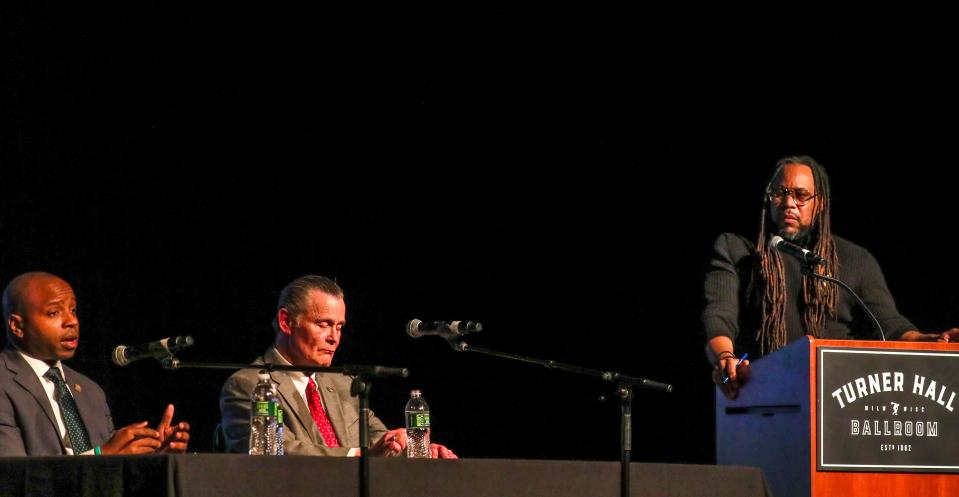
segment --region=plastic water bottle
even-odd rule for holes
[[[258,382],[251,395],[251,408],[249,450],[249,455],[277,455],[277,451],[278,403],[277,391],[267,372],[262,370],[258,376]]]
[[[283,411],[281,406],[277,406],[277,420],[276,443],[276,455],[284,455],[285,451],[284,447],[285,433],[283,418]]]
[[[428,405],[421,395],[420,390],[412,390],[410,398],[405,408],[407,436],[407,458],[431,458],[430,443],[430,410]]]

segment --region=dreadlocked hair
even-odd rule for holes
[[[781,252],[768,246],[769,240],[776,233],[770,233],[768,214],[769,204],[768,193],[782,176],[785,165],[806,165],[812,169],[815,188],[815,210],[809,234],[809,249],[824,259],[826,263],[814,268],[819,274],[834,275],[838,270],[838,259],[831,230],[829,181],[825,171],[811,156],[790,156],[777,161],[775,171],[766,187],[757,246],[760,284],[765,289],[762,293],[762,323],[758,335],[758,344],[762,355],[783,348],[787,339],[785,314],[786,304],[786,283]],[[803,326],[807,333],[819,338],[824,328],[827,316],[831,318],[835,317],[838,290],[837,286],[803,275],[802,297],[804,305],[802,319]]]

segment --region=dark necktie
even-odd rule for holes
[[[341,447],[329,419],[323,407],[316,384],[312,378],[310,378],[306,393],[309,408],[312,416],[324,440],[325,444],[329,447]]]
[[[55,385],[55,396],[59,405],[62,419],[70,439],[72,448],[75,454],[80,454],[89,450],[92,448],[85,426],[80,416],[74,399],[58,368],[53,367],[44,374],[44,377],[52,381]]]

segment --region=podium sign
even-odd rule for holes
[[[911,472],[959,473],[959,350],[910,350],[819,346],[818,351],[818,471]]]

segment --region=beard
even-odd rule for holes
[[[811,232],[811,227],[806,227],[795,231],[782,229],[778,230],[777,234],[787,241],[805,247],[810,246],[812,241],[810,236]]]
[[[787,241],[794,242],[798,239],[802,238],[804,234],[804,230],[801,230],[793,232],[784,230],[780,230],[779,235]]]

